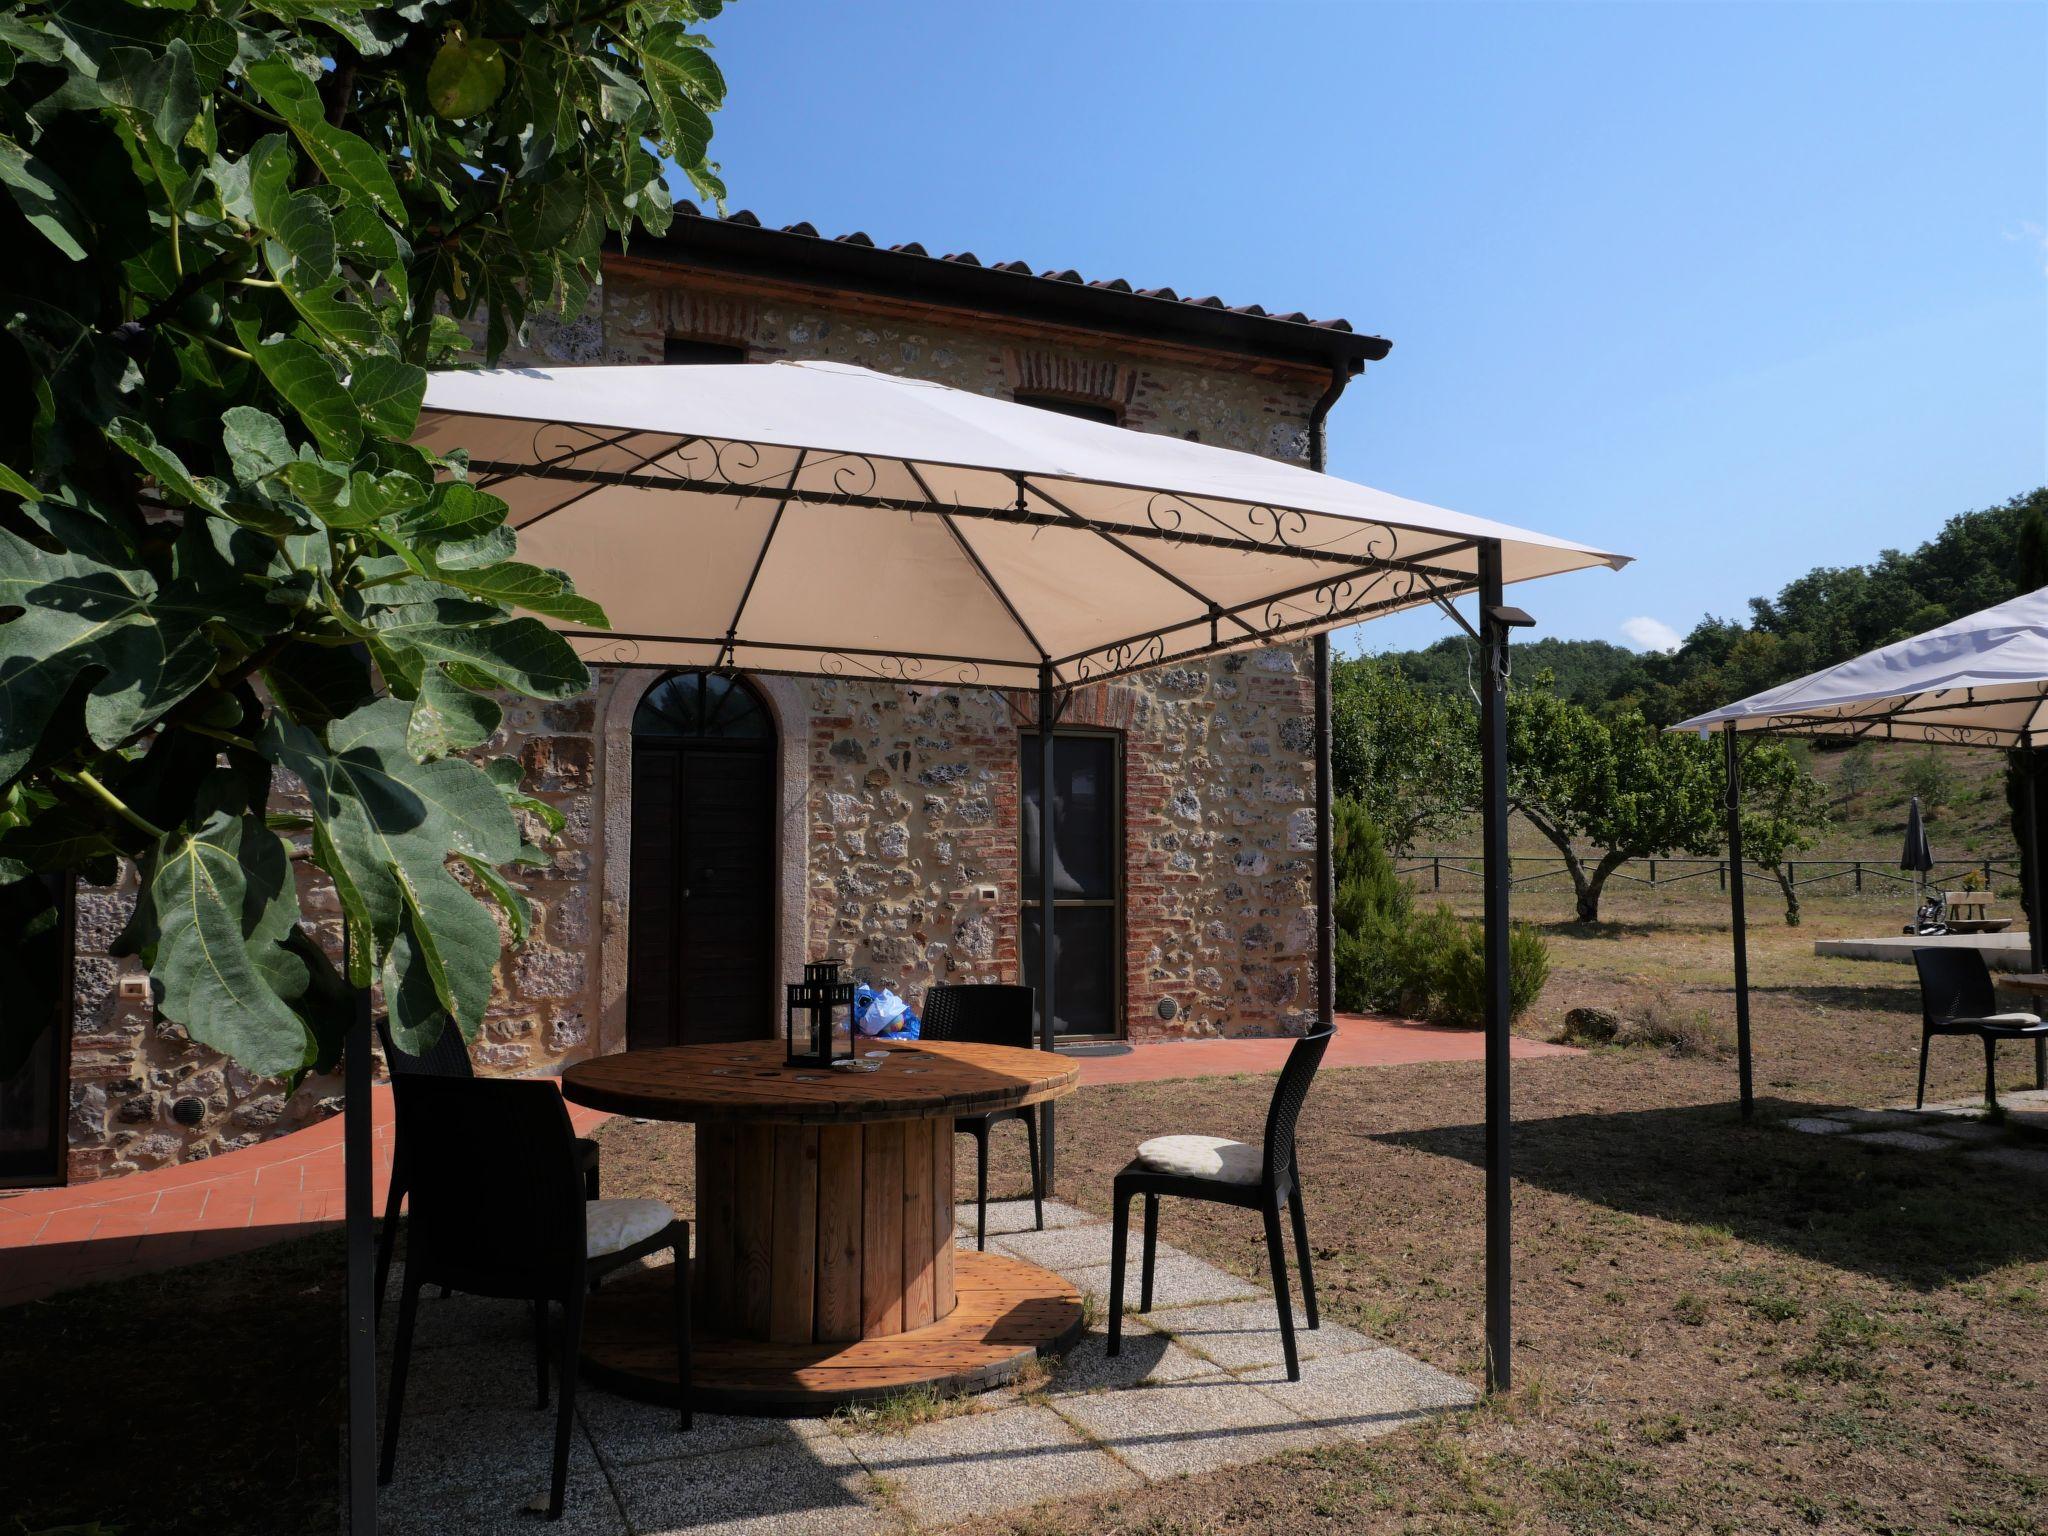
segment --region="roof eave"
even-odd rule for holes
[[[1352,375],[1389,354],[1391,341],[1333,325],[1322,325],[1086,283],[746,223],[680,213],[664,236],[635,239],[631,257],[661,259],[740,276],[831,287],[881,298],[918,300],[1158,342],[1197,347],[1324,369],[1339,366]],[[616,240],[610,240],[606,251],[621,253]]]

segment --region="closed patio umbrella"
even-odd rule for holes
[[[1530,620],[1501,600],[1505,583],[1595,566],[1621,567],[1623,556],[1412,501],[1289,464],[837,364],[784,362],[761,366],[603,367],[448,373],[430,379],[417,440],[432,450],[466,450],[473,480],[509,502],[523,560],[565,570],[609,615],[603,628],[550,620],[588,661],[613,665],[692,666],[1035,691],[1043,785],[1054,784],[1052,728],[1071,689],[1170,662],[1326,631],[1400,609],[1435,603],[1482,644],[1487,994],[1487,1334],[1490,1384],[1508,1384],[1508,1064],[1505,708],[1508,628]],[[1051,817],[1039,817],[1041,1044],[1053,1046],[1054,878]],[[367,1296],[352,1299],[356,1370],[373,1361]],[[367,1196],[350,1206],[351,1241],[368,1242]],[[1479,598],[1476,629],[1451,604],[1465,593]]]
[[[1899,867],[1923,876],[1934,867],[1931,848],[1925,829],[1920,798],[1916,794],[1910,798],[1908,819]]]

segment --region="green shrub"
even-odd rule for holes
[[[1427,990],[1415,1015],[1440,1024],[1477,1028],[1485,1021],[1485,974],[1482,926],[1461,921],[1446,907],[1439,907],[1429,920],[1417,926],[1412,935],[1416,942],[1441,947],[1440,958],[1416,961],[1414,976]],[[1519,1018],[1537,1000],[1548,978],[1548,943],[1535,928],[1515,924],[1509,932],[1509,1009],[1511,1018]]]
[[[1336,1002],[1341,1011],[1390,1011],[1439,1023],[1475,1028],[1484,1021],[1484,961],[1480,927],[1458,917],[1447,905],[1416,913],[1411,894],[1396,873],[1379,831],[1358,802],[1340,799],[1333,806],[1333,859],[1336,882]],[[1535,929],[1516,927],[1510,937],[1510,1014],[1518,1018],[1539,996],[1548,974],[1547,945]]]
[[[1923,811],[1931,816],[1949,804],[1954,796],[1956,785],[1955,775],[1949,763],[1939,751],[1931,749],[1908,762],[1900,777],[1907,791],[1921,800]]]
[[[1399,878],[1377,828],[1357,801],[1339,798],[1332,806],[1332,853],[1335,881],[1336,954],[1336,1004],[1343,1011],[1378,1011],[1398,1008],[1402,984],[1398,956],[1400,936],[1410,917],[1412,896]]]

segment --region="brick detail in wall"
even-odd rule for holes
[[[1107,359],[1080,357],[1064,350],[1005,347],[1002,353],[1005,377],[1013,394],[1042,394],[1095,402],[1121,411],[1130,404],[1138,377],[1130,366]]]

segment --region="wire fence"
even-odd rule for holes
[[[1880,859],[1801,859],[1785,861],[1784,875],[1794,887],[1823,886],[1843,894],[1896,894],[1916,891],[1922,877]],[[1703,893],[1708,887],[1725,894],[1730,876],[1727,858],[1672,857],[1628,860],[1609,873],[1608,883],[1659,889],[1684,886]],[[1478,853],[1426,852],[1395,856],[1396,873],[1434,892],[1480,890],[1483,883],[1483,859]],[[1929,889],[1952,889],[1974,874],[1986,891],[1995,891],[2001,883],[2017,885],[2021,877],[2015,864],[1994,859],[1936,859],[1924,882]],[[1570,889],[1570,871],[1561,855],[1516,854],[1509,859],[1511,884],[1532,886],[1547,882]],[[1780,876],[1770,868],[1745,861],[1741,872],[1744,880],[1777,890]]]

